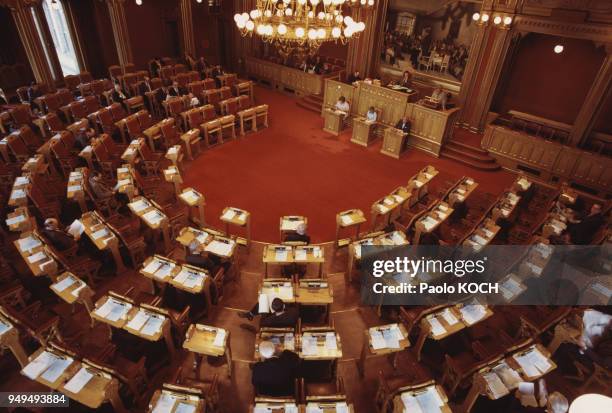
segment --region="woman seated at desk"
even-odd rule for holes
[[[448,97],[447,92],[443,89],[439,87],[433,91],[433,92],[430,99],[430,102],[435,103],[438,108],[442,110],[446,110],[448,102]]]
[[[340,96],[334,107],[336,111],[344,112],[342,113],[347,116],[350,111],[350,106],[345,97],[344,96]]]
[[[378,115],[374,107],[372,106],[371,106],[366,114],[366,121],[369,123],[375,123],[377,120],[377,115]]]

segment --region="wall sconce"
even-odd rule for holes
[[[512,22],[513,20],[511,16],[506,16],[503,20],[504,25],[509,26]]]
[[[488,14],[484,13],[481,16],[481,21],[484,23],[488,22],[490,18],[490,16]]]
[[[502,20],[501,16],[498,15],[494,17],[493,22],[495,25],[499,25],[502,21]]]
[[[143,4],[142,0],[135,0],[136,5],[141,6]]]
[[[480,13],[477,12],[473,14],[472,18],[475,22],[476,21],[480,20]]]
[[[563,52],[564,48],[564,46],[562,45],[555,45],[553,49],[554,53],[559,54]]]

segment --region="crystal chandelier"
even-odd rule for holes
[[[273,43],[287,43],[317,48],[324,42],[333,41],[345,43],[352,38],[356,38],[365,28],[365,23],[354,21],[351,16],[343,15],[343,9],[350,10],[349,7],[362,8],[371,8],[376,0],[257,0],[256,8],[248,13],[235,14],[234,18],[236,25],[242,36],[259,35],[264,42]]]

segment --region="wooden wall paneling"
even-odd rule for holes
[[[404,115],[408,101],[408,95],[400,92],[394,91],[390,89],[364,83],[360,82],[358,87],[359,91],[359,98],[356,107],[356,114],[364,117],[370,106],[382,109],[382,115],[379,121],[386,125],[395,125],[401,118]]]

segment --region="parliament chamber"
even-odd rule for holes
[[[608,0],[235,0],[0,0],[0,411],[14,412],[291,413],[533,413],[611,413],[612,403],[612,3]],[[487,275],[500,291],[460,298],[447,294],[395,301],[375,289],[449,282],[448,270],[390,270],[376,276],[374,257],[405,255],[457,263],[485,254]]]

